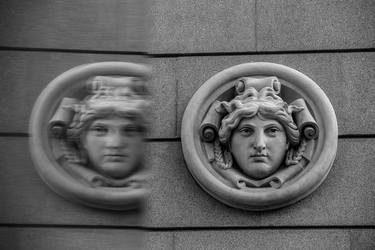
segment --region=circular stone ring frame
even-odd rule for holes
[[[324,180],[328,174],[335,158],[337,148],[338,132],[336,116],[330,101],[320,87],[310,78],[298,71],[283,65],[264,62],[256,62],[254,63],[245,63],[228,68],[218,73],[205,82],[192,97],[185,110],[182,122],[181,135],[183,154],[189,170],[194,178],[203,189],[216,199],[230,206],[251,211],[271,210],[292,204],[312,193]],[[199,134],[199,128],[203,118],[212,103],[223,93],[233,87],[233,81],[241,77],[267,77],[274,76],[285,81],[284,86],[293,90],[306,100],[320,128],[319,137],[316,141],[314,153],[311,160],[302,172],[283,185],[281,189],[267,188],[258,188],[236,189],[227,185],[216,173],[205,154]]]
[[[97,63],[86,64],[75,67],[63,73],[50,82],[40,95],[34,105],[30,120],[29,132],[31,136],[29,143],[32,159],[38,173],[46,184],[57,193],[66,198],[92,207],[114,210],[126,210],[138,207],[146,197],[148,192],[146,188],[142,188],[134,189],[113,187],[97,188],[93,188],[82,184],[61,168],[61,167],[54,157],[50,144],[50,136],[48,132],[48,123],[58,106],[62,98],[86,89],[86,80],[91,77],[101,75],[118,75],[140,77],[150,79],[150,69],[143,65],[125,62],[99,62]]]

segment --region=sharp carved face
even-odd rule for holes
[[[142,154],[143,142],[143,135],[139,128],[132,120],[115,116],[107,118],[94,120],[89,127],[82,140],[84,148],[87,150],[89,161],[94,169],[105,176],[115,178],[122,178],[126,177],[134,171],[138,166],[140,158]]]
[[[283,126],[278,121],[269,119],[266,120],[260,119],[257,115],[251,118],[246,118],[242,119],[237,128],[233,130],[230,143],[231,151],[237,164],[242,171],[250,177],[257,179],[266,178],[276,171],[281,165],[284,159],[288,145],[286,134]]]

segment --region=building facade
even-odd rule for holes
[[[375,13],[375,2],[370,0],[350,1],[333,0],[299,1],[295,0],[185,1],[160,0],[141,4],[135,0],[39,1],[1,1],[0,6],[0,66],[1,91],[0,109],[0,249],[125,249],[135,247],[134,238],[142,237],[148,249],[375,249],[375,244],[375,128]],[[216,73],[231,66],[247,62],[271,62],[285,65],[302,72],[314,80],[323,90],[331,101],[337,117],[339,133],[336,159],[327,178],[317,190],[304,199],[288,207],[264,212],[251,212],[229,207],[212,198],[194,181],[185,164],[181,147],[181,120],[186,106],[194,92],[208,79]],[[149,87],[153,96],[152,127],[147,144],[146,160],[150,169],[151,194],[143,210],[116,212],[90,208],[70,202],[57,195],[46,186],[36,172],[30,159],[28,127],[31,109],[41,91],[50,81],[63,72],[78,65],[101,61],[127,61],[145,63],[152,65],[153,79]]]

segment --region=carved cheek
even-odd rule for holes
[[[244,141],[238,133],[233,133],[230,142],[230,150],[235,156],[240,154],[242,148],[243,149],[244,147]]]
[[[234,158],[238,165],[241,169],[247,168],[249,163],[249,154],[250,154],[249,150],[249,146],[251,139],[248,137],[244,137],[239,134],[240,133],[234,133],[231,139],[230,148],[230,149]]]
[[[85,144],[84,146],[88,154],[88,157],[90,161],[97,169],[102,163],[104,152],[105,138],[103,137],[98,137],[91,135],[88,133],[85,139]]]
[[[281,165],[283,159],[284,159],[286,152],[287,147],[288,149],[288,143],[287,143],[285,135],[281,135],[268,142],[268,148],[270,156],[270,158],[273,162],[272,164],[276,166],[274,167],[279,167],[275,165]]]

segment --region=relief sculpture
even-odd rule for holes
[[[337,148],[337,122],[333,108],[326,95],[314,81],[302,73],[283,65],[261,62],[259,63],[245,63],[228,68],[214,75],[199,88],[188,103],[182,120],[181,135],[183,154],[189,171],[202,188],[216,199],[230,206],[247,210],[268,210],[290,205],[305,197],[315,190],[326,177],[333,163]]]
[[[229,101],[216,101],[209,110],[201,126],[201,137],[205,144],[211,143],[214,145],[206,145],[206,151],[219,173],[237,188],[254,187],[269,187],[280,188],[284,182],[290,179],[302,170],[311,157],[314,139],[318,137],[318,126],[309,111],[304,100],[300,98],[288,104],[279,96],[281,85],[276,77],[259,78],[245,77],[235,81],[235,97]]]
[[[81,101],[73,98],[65,97],[50,122],[50,130],[54,137],[58,140],[56,150],[60,149],[61,157],[57,160],[65,169],[84,183],[93,187],[99,186],[108,187],[121,187],[142,185],[142,177],[139,173],[142,167],[142,153],[144,136],[147,126],[146,113],[148,102],[145,98],[146,92],[140,79],[132,77],[111,77],[97,76],[87,82],[89,95]]]
[[[125,210],[139,207],[144,201],[148,193],[147,184],[147,168],[144,162],[143,151],[145,147],[144,143],[149,125],[147,118],[150,104],[146,83],[150,77],[149,69],[143,65],[124,62],[102,62],[77,66],[63,73],[50,82],[40,95],[34,106],[30,122],[30,149],[35,168],[46,184],[63,197],[90,206],[113,210]]]

